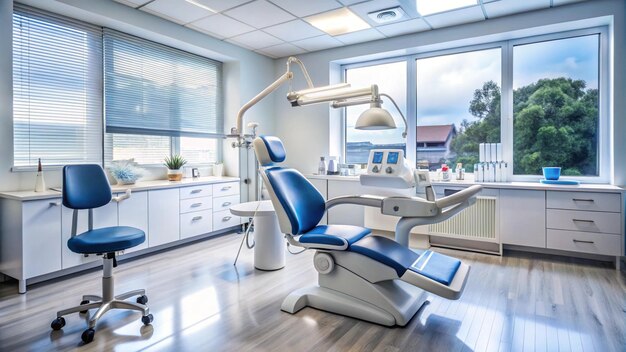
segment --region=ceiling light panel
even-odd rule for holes
[[[476,5],[478,4],[478,0],[416,0],[416,4],[417,10],[421,16],[425,16],[437,13],[444,12],[465,7]]]
[[[309,23],[330,35],[334,36],[354,32],[365,29],[370,28],[370,25],[347,8],[340,8],[342,9],[335,10],[304,18]]]

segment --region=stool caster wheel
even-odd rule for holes
[[[64,318],[63,317],[59,317],[55,319],[54,319],[51,324],[51,328],[56,331],[57,331],[63,328],[66,324],[66,322]]]
[[[95,331],[93,328],[89,328],[82,333],[81,338],[84,343],[87,344],[93,341],[95,333]]]
[[[80,302],[80,305],[84,305],[90,303],[90,301],[88,300],[84,300]],[[84,310],[79,312],[81,314],[85,314],[89,311],[88,310]]]
[[[144,325],[150,325],[153,321],[153,316],[152,314],[148,314],[148,315],[142,317],[141,319]]]
[[[137,303],[141,304],[146,305],[148,301],[148,297],[145,295],[141,295],[143,296],[139,296],[136,300]]]

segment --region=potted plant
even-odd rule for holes
[[[168,181],[181,181],[183,176],[182,168],[187,162],[182,156],[177,154],[170,157],[166,157],[164,160],[164,164],[168,169]]]

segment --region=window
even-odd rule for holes
[[[415,161],[416,166],[434,170],[445,162],[454,167],[456,163],[462,163],[467,173],[471,173],[478,158],[479,143],[502,143],[502,161],[508,163],[507,178],[514,181],[536,181],[541,178],[543,166],[560,166],[565,177],[584,177],[583,182],[607,182],[610,178],[610,117],[607,100],[608,82],[608,41],[606,28],[592,28],[418,54],[377,62],[344,66],[346,81],[355,85],[378,84],[381,92],[392,91],[407,114],[409,129],[406,143],[400,136],[402,123],[397,120],[398,130],[357,132],[353,127],[358,114],[368,106],[346,108],[346,158],[349,163],[364,163],[371,148],[406,148],[407,159]],[[408,92],[408,102],[401,99]],[[393,114],[396,109],[385,107]]]
[[[346,163],[367,163],[370,150],[378,148],[391,148],[406,149],[406,144],[402,136],[404,122],[391,103],[383,98],[383,107],[390,112],[399,128],[395,129],[378,131],[358,130],[354,128],[357,119],[362,112],[369,108],[368,104],[348,107],[346,109]],[[361,87],[377,84],[380,92],[390,95],[396,102],[406,117],[407,62],[403,61],[370,66],[350,68],[346,69],[346,81],[354,87]]]
[[[500,143],[500,119],[501,49],[497,48],[416,59],[416,68],[417,100],[416,157],[417,167],[428,168],[435,171],[443,162],[449,165],[463,164],[469,172],[473,172],[471,165],[478,162],[479,143]]]
[[[102,158],[101,38],[99,28],[61,17],[43,14],[33,9],[16,5],[13,18],[14,162],[15,167],[31,167],[36,165],[39,157],[44,165],[60,165],[70,163],[99,163]]]
[[[599,34],[581,36],[517,45],[513,49],[513,76],[514,120],[513,141],[514,174],[529,175],[541,175],[543,166],[561,166],[563,175],[572,176],[599,176]]]
[[[141,164],[161,163],[164,157],[175,152],[182,154],[190,163],[206,163],[218,161],[218,138],[223,136],[223,120],[221,92],[221,63],[176,49],[105,28],[104,40],[105,104],[106,130],[111,150],[107,155],[107,161],[133,158]]]

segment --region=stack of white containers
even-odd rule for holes
[[[503,161],[502,152],[502,147],[501,143],[479,143],[479,163],[474,164],[474,172],[475,182],[507,182],[508,168],[508,162]]]

